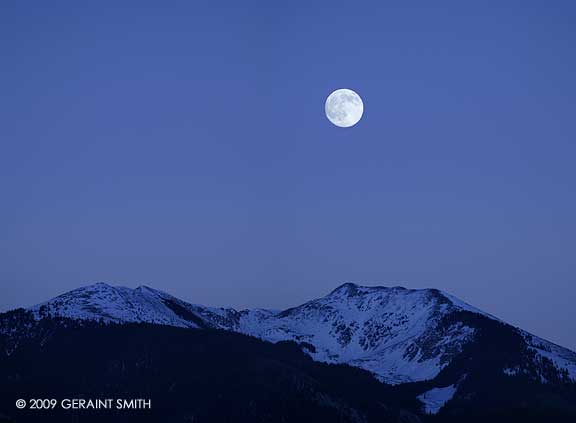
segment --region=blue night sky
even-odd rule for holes
[[[575,349],[576,291],[576,116],[576,5],[571,1],[405,2],[117,2],[7,1],[0,4],[0,309],[31,305],[73,288],[100,281],[133,287],[144,283],[194,302],[210,305],[283,308],[323,295],[342,282],[439,288],[541,336]],[[355,128],[336,128],[324,117],[324,100],[333,89],[345,87],[359,92],[365,104],[364,117]]]

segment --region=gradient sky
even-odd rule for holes
[[[441,288],[495,315],[560,344],[576,349],[576,220],[576,30],[576,4],[570,1],[418,2],[120,2],[6,1],[0,3],[0,310],[31,305],[78,286],[100,281],[133,287],[143,283],[200,304],[284,308],[324,294],[344,282]],[[331,125],[324,116],[324,99],[333,89],[352,88],[364,98],[365,114],[358,126],[344,130]]]

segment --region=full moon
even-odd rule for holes
[[[328,119],[335,125],[339,127],[350,127],[355,125],[362,117],[364,108],[362,100],[357,93],[349,89],[338,89],[331,93],[326,100],[325,105],[325,112]]]

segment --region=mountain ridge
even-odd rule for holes
[[[345,365],[367,372],[402,399],[422,403],[421,412],[431,414],[468,413],[472,410],[522,408],[528,399],[546,410],[550,401],[562,407],[576,400],[576,353],[506,323],[438,289],[409,289],[401,287],[368,287],[346,282],[324,296],[284,310],[218,308],[189,303],[170,294],[144,285],[134,288],[98,283],[75,289],[32,307],[0,314],[0,356],[11,357],[23,366],[28,348],[40,348],[61,330],[75,339],[90,331],[112,327],[125,328],[127,334],[144,334],[147,329],[136,329],[134,325],[156,328],[149,331],[160,334],[163,327],[182,330],[220,334],[234,333],[269,344],[292,344],[313,361],[329,365]],[[201,350],[193,348],[189,353],[202,355]],[[157,362],[158,367],[169,366],[169,363]]]
[[[368,370],[383,382],[394,384],[430,380],[437,376],[477,335],[478,329],[466,322],[450,319],[455,313],[466,312],[507,324],[443,291],[434,288],[410,289],[399,286],[364,286],[349,282],[343,283],[324,296],[284,310],[251,309],[237,310],[230,308],[208,307],[187,302],[162,291],[143,285],[131,289],[100,282],[70,291],[28,309],[39,319],[46,315],[81,320],[96,320],[108,323],[148,323],[196,329],[214,329],[227,330],[253,336],[269,342],[293,341],[304,345],[308,354],[315,360],[328,363],[342,363]],[[576,353],[513,326],[508,325],[523,336],[527,345],[535,350],[540,358],[551,360],[569,379],[576,380]],[[521,365],[501,370],[512,375],[523,371]]]

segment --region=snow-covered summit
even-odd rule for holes
[[[462,348],[465,342],[473,336],[474,329],[459,322],[446,324],[442,318],[451,312],[466,308],[453,302],[436,289],[413,290],[400,287],[367,287],[345,282],[326,296],[276,314],[257,319],[245,312],[240,319],[239,331],[271,341],[289,340],[308,343],[316,348],[308,353],[317,360],[335,363],[346,363],[369,370],[388,383],[396,383],[429,379],[436,376]]]
[[[228,316],[228,310],[194,305],[183,301],[164,292],[143,285],[134,289],[102,283],[98,283],[70,291],[53,299],[35,306],[30,309],[38,317],[45,315],[64,317],[81,320],[95,320],[114,323],[147,323],[192,328],[205,328],[209,326],[218,326],[222,316]]]
[[[183,320],[177,314],[164,304],[163,300],[172,297],[165,293],[143,286],[133,289],[122,287],[115,287],[105,283],[97,283],[89,286],[79,288],[63,294],[49,301],[30,308],[35,314],[40,315],[47,314],[62,317],[84,320],[101,320],[105,322],[125,323],[130,322],[144,322],[186,327],[198,327],[192,323]]]

